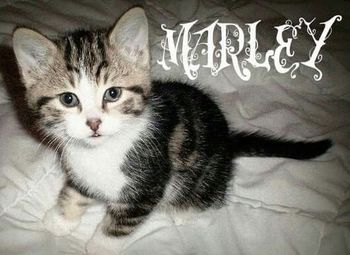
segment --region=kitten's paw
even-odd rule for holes
[[[135,230],[136,226],[123,226],[117,225],[115,219],[109,215],[106,215],[101,223],[101,228],[103,233],[107,236],[118,238],[122,238],[127,236],[129,235]]]
[[[77,228],[80,222],[80,219],[70,220],[66,219],[62,214],[57,206],[54,206],[54,207],[47,211],[44,217],[43,222],[46,229],[47,230],[57,236],[63,236],[68,235],[73,232],[73,230]]]

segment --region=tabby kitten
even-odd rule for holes
[[[96,200],[106,203],[106,212],[104,231],[107,235],[122,236],[130,234],[158,207],[181,209],[195,208],[202,210],[224,206],[228,185],[233,175],[232,159],[242,156],[265,156],[310,159],[323,153],[332,145],[329,140],[313,142],[297,142],[272,138],[255,133],[251,134],[229,130],[227,122],[219,108],[206,94],[195,88],[181,83],[151,81],[147,20],[143,9],[136,7],[124,14],[110,31],[88,31],[80,30],[58,39],[51,40],[37,32],[26,28],[16,28],[13,37],[13,46],[26,89],[26,97],[29,109],[33,112],[33,126],[41,135],[43,142],[54,149],[58,149],[62,167],[66,174],[66,182],[60,193],[57,204],[53,210],[51,220],[59,221],[62,226],[77,222],[89,203]]]

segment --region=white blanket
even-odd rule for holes
[[[273,255],[300,254],[311,255],[350,254],[350,85],[349,16],[350,2],[334,3],[330,7],[318,1],[297,4],[292,1],[278,1],[284,3],[272,3],[265,1],[218,1],[210,0],[170,1],[153,0],[142,2],[150,19],[154,77],[165,79],[171,77],[186,81],[183,68],[179,67],[166,72],[155,62],[162,54],[160,40],[165,37],[160,28],[161,22],[170,26],[197,19],[204,23],[218,19],[242,24],[262,19],[259,41],[262,47],[272,47],[275,42],[273,25],[280,25],[287,19],[296,20],[300,17],[317,17],[318,22],[325,21],[336,14],[343,14],[343,21],[337,24],[327,43],[327,47],[322,49],[323,60],[319,65],[325,75],[319,83],[312,79],[313,73],[304,70],[297,73],[297,78],[292,80],[288,74],[279,74],[275,71],[255,70],[249,83],[241,81],[230,68],[225,69],[215,78],[207,71],[201,70],[196,83],[209,90],[215,95],[233,126],[251,130],[259,130],[287,137],[311,139],[330,137],[337,143],[328,153],[314,160],[304,161],[270,158],[242,158],[238,160],[234,179],[230,192],[228,205],[219,210],[211,210],[194,216],[189,215],[181,220],[175,215],[163,213],[155,213],[138,233],[128,238],[121,249],[123,254],[245,254]],[[5,79],[0,79],[0,255],[16,254],[115,254],[115,251],[103,251],[117,245],[117,241],[104,239],[94,229],[103,216],[103,207],[99,205],[91,207],[83,217],[81,224],[70,236],[58,237],[47,231],[42,219],[47,211],[54,205],[63,180],[63,175],[55,162],[55,155],[46,150],[27,134],[19,124],[9,98],[4,89]],[[20,24],[36,28],[49,35],[55,35],[82,26],[90,25],[95,27],[108,26],[122,13],[137,2],[117,0],[111,1],[84,1],[62,0],[22,1],[9,0],[0,2],[0,44],[11,46],[11,34],[15,26]],[[309,47],[312,43],[301,39],[299,48]]]

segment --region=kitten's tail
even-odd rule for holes
[[[232,131],[231,136],[232,152],[234,157],[241,156],[273,157],[283,157],[302,160],[303,159],[310,159],[318,156],[326,152],[332,145],[332,141],[328,139],[324,140],[306,142],[308,141],[297,141],[287,140],[276,138],[271,137],[257,133],[233,132]]]

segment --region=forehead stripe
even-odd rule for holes
[[[101,70],[102,68],[106,68],[108,65],[107,60],[106,62],[105,60],[101,62],[97,69],[96,74],[95,73],[96,78],[99,78],[100,76]]]
[[[99,34],[98,34],[96,39],[97,41],[97,46],[101,54],[103,59],[107,58],[106,57],[105,48],[104,42],[103,44],[103,39],[100,37],[103,35]]]
[[[72,48],[69,38],[66,38],[66,41],[64,55],[64,60],[66,61],[67,65],[70,65],[71,59]]]
[[[43,107],[44,105],[49,104],[47,103],[53,99],[53,97],[42,96],[44,97],[40,97],[37,101],[37,108],[39,109]]]
[[[125,88],[125,89],[133,92],[137,94],[142,94],[144,93],[144,89],[140,86],[138,85],[134,85],[136,86],[126,87]]]

